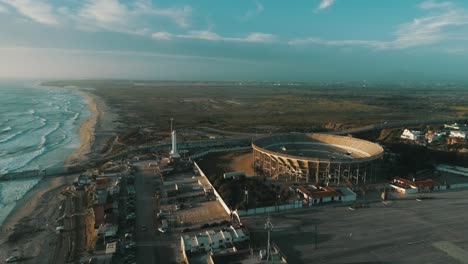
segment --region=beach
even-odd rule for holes
[[[56,220],[59,216],[59,207],[62,205],[64,198],[60,193],[67,186],[71,185],[78,177],[79,173],[75,174],[67,174],[44,178],[36,185],[17,201],[15,206],[1,226],[0,235],[0,260],[3,260],[13,255],[22,256],[26,258],[22,263],[55,263],[52,253],[56,250],[59,242],[55,230],[57,226]],[[90,114],[82,123],[78,130],[80,143],[79,147],[66,159],[64,163],[65,167],[85,165],[89,161],[91,156],[96,157],[101,143],[106,141],[106,136],[108,132],[102,134],[98,139],[97,145],[96,142],[96,129],[104,129],[111,131],[112,127],[113,117],[111,112],[102,100],[89,93],[80,90],[79,92],[87,102]],[[103,114],[99,110],[104,109]],[[102,124],[98,123],[102,120]]]
[[[65,161],[65,167],[68,167],[85,163],[88,161],[88,155],[90,154],[95,138],[95,130],[98,119],[100,114],[95,98],[87,93],[83,92],[79,92],[86,100],[88,104],[88,108],[91,114],[81,125],[79,129],[79,134],[80,144],[79,148],[68,157]]]

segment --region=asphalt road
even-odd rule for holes
[[[136,164],[138,171],[136,174],[135,186],[136,192],[136,228],[137,256],[136,254],[137,263],[147,264],[154,263],[175,263],[175,256],[174,252],[176,247],[173,235],[169,234],[161,234],[157,229],[158,227],[155,215],[156,215],[156,207],[157,203],[154,196],[157,186],[155,188],[154,184],[161,184],[159,179],[154,174],[153,170],[144,170],[144,161]],[[141,228],[146,225],[145,229]]]
[[[289,263],[468,263],[468,230],[466,222],[468,218],[468,189],[463,191],[443,192],[425,195],[434,199],[416,201],[416,195],[407,200],[395,200],[384,203],[380,202],[371,204],[369,208],[351,210],[346,206],[326,206],[319,208],[287,212],[271,216],[274,227],[272,239],[286,255]],[[263,228],[266,221],[266,216],[257,216],[241,219],[252,232],[252,240],[259,246],[264,246],[266,242],[266,233]],[[318,228],[317,237],[317,249],[315,249],[315,224]]]

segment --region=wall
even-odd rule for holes
[[[457,189],[464,188],[468,188],[468,183],[459,183],[457,184],[450,184],[449,189]]]
[[[256,208],[252,208],[247,210],[238,210],[239,217],[240,216],[252,215],[259,214],[263,214],[277,212],[295,209],[302,208],[303,206],[301,201],[297,201],[293,204],[290,204],[274,206]]]
[[[202,157],[211,153],[226,152],[241,151],[245,150],[249,150],[251,149],[250,145],[249,147],[238,147],[226,148],[212,149],[205,151],[193,154],[192,156],[191,154],[191,158],[194,159]]]
[[[200,168],[196,162],[194,162],[194,165],[198,171],[200,175],[201,176],[205,178],[206,180],[210,185],[213,190],[214,193],[217,199],[221,204],[224,209],[228,215],[231,215],[231,211],[228,206],[227,206],[222,198],[211,183],[204,173]]]

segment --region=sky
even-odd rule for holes
[[[199,0],[193,1],[155,0],[0,0],[0,79],[100,79],[219,80],[355,81],[468,81],[468,1],[404,0],[297,0],[293,1],[275,0]]]

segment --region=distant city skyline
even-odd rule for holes
[[[116,78],[165,80],[215,80],[219,81],[242,80],[343,81],[468,81],[468,1],[402,0],[384,1],[362,0],[254,1],[178,1],[160,0],[0,0],[0,79],[53,79]]]

